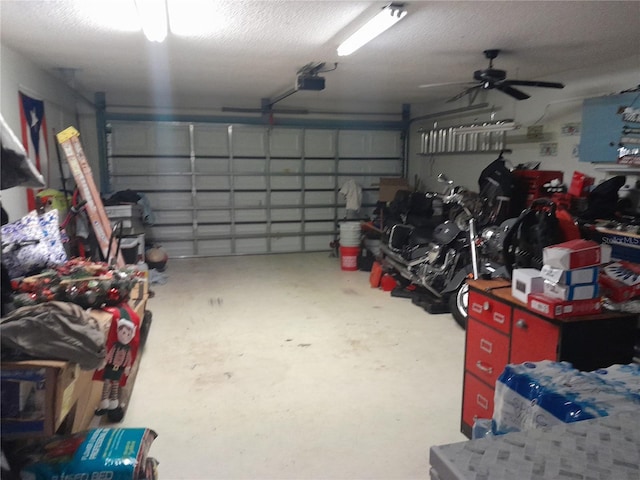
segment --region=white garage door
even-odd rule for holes
[[[130,189],[145,194],[155,215],[156,223],[147,229],[148,239],[162,245],[172,257],[313,251],[327,250],[337,231],[337,221],[345,217],[345,200],[338,189],[351,178],[363,188],[363,214],[370,215],[377,200],[377,183],[380,177],[402,176],[403,164],[401,135],[399,131],[319,129],[171,122],[136,122],[112,121],[108,138],[108,155],[111,192]]]

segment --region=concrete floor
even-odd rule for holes
[[[369,286],[369,272],[342,272],[338,260],[327,253],[310,253],[180,260],[169,261],[167,284],[151,286],[156,295],[149,303],[153,321],[130,404],[122,426],[152,428],[159,434],[149,453],[159,460],[160,479],[427,479],[429,446],[466,440],[459,430],[464,349],[464,334],[449,314],[431,315],[408,301]]]

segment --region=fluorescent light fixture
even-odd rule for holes
[[[383,8],[380,12],[357,31],[338,47],[337,52],[339,56],[344,56],[349,55],[382,33],[395,24],[407,14],[407,10],[403,10],[404,4],[398,3],[391,3]]]
[[[159,43],[164,41],[167,35],[168,28],[167,9],[165,0],[135,0],[136,6],[144,34],[149,41]]]
[[[463,133],[486,132],[500,132],[514,130],[520,128],[520,125],[510,120],[506,120],[497,122],[487,123],[476,125],[460,126],[453,129],[455,133]]]

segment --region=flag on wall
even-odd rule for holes
[[[44,108],[44,101],[33,98],[19,91],[22,141],[25,149],[29,157],[40,173],[43,166],[48,169],[48,149],[47,132]],[[35,195],[34,190],[29,188],[27,191],[27,202],[29,211],[36,209]]]

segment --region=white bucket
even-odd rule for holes
[[[361,231],[360,222],[340,222],[340,245],[347,247],[351,247],[360,246],[361,240]]]

